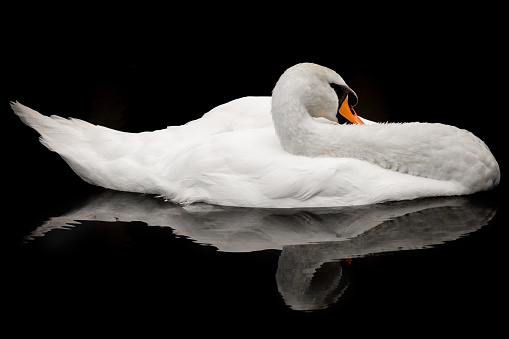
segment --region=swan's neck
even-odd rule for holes
[[[272,112],[275,129],[283,149],[292,154],[310,157],[323,157],[352,158],[365,161],[383,168],[407,174],[440,180],[452,180],[473,191],[489,189],[498,184],[500,174],[497,162],[485,144],[479,139],[467,131],[450,126],[438,124],[413,123],[401,124],[349,125],[328,124],[317,122],[309,115],[304,106],[294,102],[288,102],[286,107],[277,100],[273,100]]]
[[[292,154],[301,155],[303,149],[307,140],[305,130],[309,128],[309,123],[306,114],[311,118],[303,106],[295,103],[287,105],[286,107],[280,107],[284,104],[278,103],[273,98],[272,105],[272,116],[276,133],[284,150]]]
[[[355,156],[355,149],[357,148],[351,138],[356,136],[349,131],[350,126],[319,122],[310,116],[305,106],[296,101],[289,101],[282,103],[277,100],[273,100],[272,105],[272,116],[276,133],[284,150],[292,154],[311,157],[340,157],[361,158]]]

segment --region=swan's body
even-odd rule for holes
[[[343,87],[350,95],[355,95],[335,72],[314,64],[299,64],[289,69],[281,77],[271,97],[246,97],[218,106],[199,119],[186,124],[152,132],[124,133],[78,120],[44,116],[20,103],[13,103],[12,107],[24,122],[39,132],[43,144],[60,155],[84,181],[115,190],[157,194],[177,203],[203,202],[222,205],[261,207],[317,207],[367,204],[393,200],[403,200],[429,196],[460,195],[490,189],[498,184],[500,176],[498,164],[485,144],[470,132],[446,125],[417,123],[403,124],[339,125],[328,120],[334,120],[339,98],[328,84],[332,82]]]

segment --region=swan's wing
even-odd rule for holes
[[[256,97],[250,96],[233,100],[227,103],[218,106],[206,113],[199,119],[188,122],[185,126],[208,135],[233,131],[261,128],[272,124],[272,117],[270,112],[271,102],[271,97],[265,96]]]
[[[205,139],[212,135],[267,126],[272,123],[270,112],[270,97],[244,97],[219,106],[202,117],[183,126],[176,126],[152,132],[127,133],[88,123],[79,119],[65,119],[58,116],[45,116],[32,109],[17,102],[11,104],[13,111],[20,117],[22,121],[39,132],[41,142],[49,149],[59,154],[82,179],[92,184],[118,190],[159,194],[160,181],[159,176],[165,174],[165,169],[161,164],[171,163],[178,155],[203,143]]]
[[[384,201],[413,199],[417,197],[458,194],[461,188],[458,184],[409,175],[382,168],[364,161],[348,158],[329,158],[325,157],[313,158],[293,155],[283,150],[272,126],[264,128],[230,132],[211,136],[200,143],[187,149],[163,167],[168,171],[161,176],[161,187],[165,190],[162,194],[172,201],[180,203],[204,202],[221,205],[255,207],[321,207],[371,204]]]

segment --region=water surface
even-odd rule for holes
[[[119,192],[98,188],[61,215],[50,216],[26,233],[15,252],[20,257],[15,268],[24,280],[16,292],[24,296],[24,302],[44,300],[65,304],[75,298],[86,305],[93,300],[103,306],[112,297],[111,306],[146,304],[154,306],[162,300],[183,311],[213,308],[218,312],[275,313],[289,317],[296,312],[350,312],[358,307],[359,300],[368,308],[394,309],[394,303],[405,301],[401,309],[426,311],[420,309],[423,296],[429,295],[439,309],[445,304],[455,309],[459,306],[440,298],[446,296],[464,304],[462,293],[468,292],[468,298],[478,299],[481,294],[493,292],[482,289],[487,278],[497,272],[483,272],[486,251],[496,229],[490,225],[496,216],[499,202],[491,193],[471,196],[421,199],[365,206],[309,209],[254,209],[216,206],[201,204],[182,206],[166,202],[153,196]],[[376,300],[386,297],[392,302],[383,306],[368,299],[374,291],[362,291],[365,286],[376,285]]]

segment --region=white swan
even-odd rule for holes
[[[487,146],[470,132],[442,124],[411,123],[403,124],[366,124],[350,110],[348,99],[357,101],[357,97],[336,72],[318,65],[303,62],[286,70],[275,86],[272,97],[245,97],[217,107],[200,118],[186,124],[152,132],[126,133],[91,124],[77,119],[64,119],[57,116],[47,117],[17,102],[11,104],[14,111],[25,123],[39,132],[44,145],[59,154],[80,177],[87,182],[115,190],[157,194],[177,203],[207,202],[211,204],[252,207],[322,207],[369,204],[392,200],[403,200],[431,196],[463,195],[494,188],[500,181],[499,166]],[[357,125],[339,125],[336,116],[339,104],[342,114]]]

